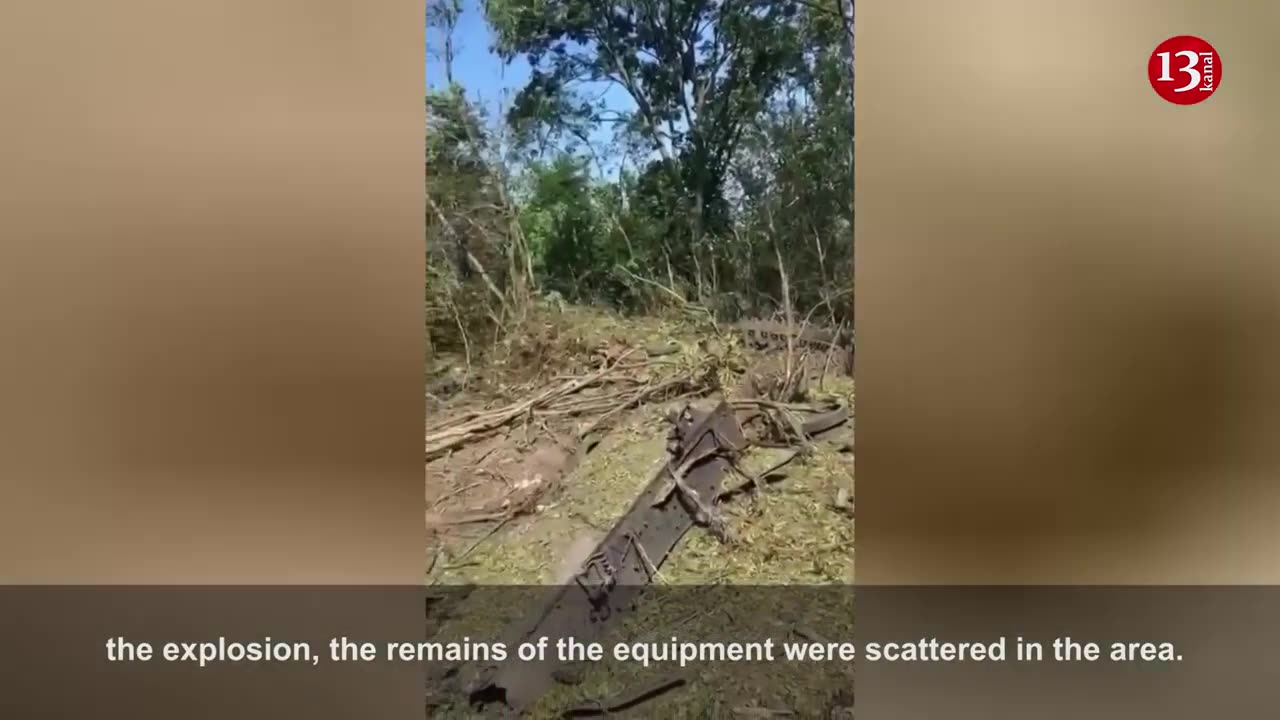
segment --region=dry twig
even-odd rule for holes
[[[530,412],[544,407],[554,400],[576,392],[604,377],[615,370],[617,362],[634,352],[633,348],[623,353],[613,363],[609,363],[591,375],[556,386],[528,399],[489,413],[481,413],[469,421],[428,434],[425,445],[426,458],[431,459],[475,439],[486,435],[516,420],[527,416]]]

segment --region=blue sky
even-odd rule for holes
[[[530,78],[530,67],[520,56],[506,64],[490,49],[493,42],[491,31],[486,22],[479,0],[463,0],[462,10],[454,36],[454,53],[453,72],[455,80],[464,87],[468,97],[482,105],[491,120],[497,118],[505,100],[513,96]],[[445,75],[442,60],[432,52],[443,49],[443,35],[435,29],[427,27],[426,86],[430,89],[442,88],[445,84]],[[635,107],[627,93],[617,86],[607,87],[601,83],[600,89],[608,106],[619,111],[628,111]],[[602,126],[591,137],[599,152],[607,155],[607,145],[612,139],[611,129]],[[614,173],[621,158],[603,157],[607,172]]]
[[[498,103],[504,91],[515,92],[529,79],[529,65],[520,57],[508,65],[490,51],[492,36],[477,0],[465,0],[454,38],[454,75],[456,80],[465,87],[469,96],[475,98],[478,94],[487,106]],[[426,59],[427,88],[439,88],[445,85],[443,64],[429,53]],[[443,40],[440,33],[432,28],[427,28],[427,49],[443,48]]]

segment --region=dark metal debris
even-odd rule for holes
[[[668,449],[668,461],[567,584],[551,590],[546,603],[510,627],[504,639],[510,649],[546,637],[552,650],[560,638],[572,638],[581,644],[596,642],[621,616],[630,611],[683,536],[695,525],[702,525],[715,532],[724,530],[714,505],[728,493],[722,482],[747,444],[740,421],[729,403],[722,401],[708,412],[688,406],[675,416]],[[554,649],[543,661],[522,661],[513,653],[506,662],[481,669],[469,692],[472,703],[505,715],[520,714],[528,710],[563,677],[567,663],[558,662]],[[806,419],[801,426],[810,439],[839,426],[850,418],[844,406],[832,406]],[[629,695],[627,700],[576,710],[587,715],[613,712],[659,695],[681,684],[677,683]]]
[[[672,434],[672,453],[668,463],[601,543],[569,584],[558,589],[545,607],[520,623],[511,634],[512,645],[547,637],[553,649],[558,639],[571,637],[582,643],[593,642],[619,617],[633,608],[634,602],[696,519],[714,521],[706,515],[720,492],[721,481],[729,467],[729,454],[742,448],[746,441],[727,403],[722,402],[709,412],[700,412],[688,406],[680,415]],[[493,668],[471,692],[473,702],[482,704],[498,702],[517,713],[530,707],[555,684],[555,672],[561,665],[552,655],[545,661],[524,662],[515,657]]]

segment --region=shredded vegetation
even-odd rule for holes
[[[727,500],[720,508],[735,536],[727,545],[699,526],[690,530],[659,570],[658,584],[687,587],[684,591],[653,593],[657,601],[643,604],[605,640],[663,640],[677,634],[682,640],[751,638],[767,627],[773,637],[794,639],[813,632],[788,623],[820,620],[824,636],[845,640],[852,636],[851,593],[820,593],[806,600],[802,618],[757,617],[759,610],[716,595],[716,587],[747,586],[802,586],[848,585],[854,579],[853,462],[851,438],[847,433],[812,444],[784,467],[785,477],[766,478],[763,486]],[[670,415],[684,400],[642,404],[627,411],[578,465],[538,498],[536,509],[518,516],[504,514],[445,541],[427,580],[435,586],[548,586],[565,581],[565,563],[575,544],[599,542],[669,461],[666,441]],[[784,711],[803,717],[824,711],[831,699],[820,689],[847,684],[848,665],[774,663],[709,663],[672,676],[670,668],[627,663],[590,664],[580,668],[577,682],[557,685],[539,705],[533,717],[558,717],[565,710],[676,678],[681,686],[645,702],[646,716],[682,718],[765,716]],[[438,638],[500,638],[510,623],[531,611],[527,590],[503,596],[486,593],[484,601],[454,613],[438,632]],[[753,361],[735,340],[727,340],[713,361],[693,342],[659,358],[660,366],[631,368],[651,383],[682,374],[697,377],[711,366],[722,386],[743,380],[726,356],[742,366]],[[808,391],[812,403],[837,401],[853,406],[853,379],[839,373],[825,375]],[[755,475],[777,466],[797,451],[793,448],[753,447],[737,463],[744,474]],[[681,326],[654,323],[652,336],[632,339],[633,346],[679,336]],[[470,711],[460,706],[438,708],[437,717],[469,717]],[[608,327],[608,315],[581,322],[584,327]],[[742,478],[726,475],[725,484],[743,484]],[[571,424],[576,429],[591,423],[590,416]],[[554,414],[555,402],[543,408]]]

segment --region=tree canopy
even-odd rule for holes
[[[440,211],[429,222],[428,244],[442,249],[431,258],[440,273],[485,287],[479,295],[495,305],[518,284],[521,292],[553,290],[572,302],[604,302],[625,310],[643,311],[676,295],[722,315],[765,314],[782,306],[783,273],[790,277],[791,304],[836,323],[850,321],[853,200],[853,75],[852,6],[841,0],[490,0],[481,7],[497,54],[503,61],[528,63],[528,80],[487,125],[446,66],[450,88],[428,94],[428,198]],[[428,21],[446,38],[442,60],[449,67],[460,6],[453,0],[434,0]]]

